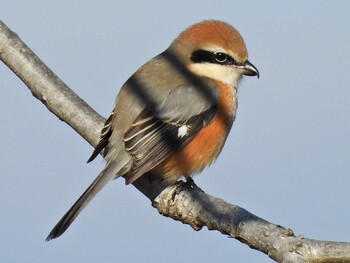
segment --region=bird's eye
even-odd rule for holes
[[[225,63],[228,59],[228,55],[224,53],[220,52],[216,52],[218,53],[215,53],[215,60],[220,63]]]

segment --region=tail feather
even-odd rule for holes
[[[79,214],[86,206],[96,195],[116,174],[115,167],[111,167],[107,165],[97,177],[73,205],[55,226],[49,234],[46,239],[46,241],[56,238],[62,235],[67,229]]]

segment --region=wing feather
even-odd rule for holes
[[[88,163],[94,160],[97,156],[99,154],[107,147],[109,140],[113,130],[112,127],[113,120],[114,114],[114,108],[112,112],[110,115],[107,119],[104,124],[104,126],[101,131],[100,138],[100,139],[88,161],[87,160]],[[104,152],[103,155],[104,157],[106,154],[106,152]]]
[[[142,123],[141,127],[133,125],[125,134],[124,139],[125,148],[133,157],[133,162],[130,170],[126,176],[126,183],[128,184],[133,182],[145,173],[149,171],[160,163],[169,156],[170,153],[180,148],[184,145],[203,127],[212,119],[216,112],[216,106],[212,106],[211,108],[201,113],[183,121],[179,118],[171,120],[161,119],[153,115],[150,111],[146,110],[140,114],[139,118],[133,123]],[[182,126],[186,125],[186,133],[179,135],[179,130]],[[142,117],[148,120],[145,122],[141,121]],[[148,127],[142,127],[147,123]]]

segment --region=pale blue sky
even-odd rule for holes
[[[245,78],[240,86],[238,116],[224,150],[216,163],[194,179],[207,193],[220,197],[270,221],[293,229],[295,234],[317,239],[350,241],[350,123],[350,86],[348,82],[350,66],[350,1],[344,1],[231,1],[131,1],[13,1],[1,4],[0,19],[19,35],[49,67],[79,95],[104,116],[108,115],[114,105],[114,98],[120,86],[142,64],[165,49],[179,32],[191,24],[209,18],[225,20],[235,26],[242,34],[248,47],[251,62],[258,67],[262,78]],[[272,262],[266,255],[252,250],[235,240],[205,229],[196,233],[190,227],[158,215],[146,198],[131,186],[125,186],[122,180],[112,181],[86,209],[62,237],[49,243],[44,241],[49,231],[104,166],[100,158],[91,164],[85,163],[93,149],[68,126],[61,122],[33,97],[23,84],[10,70],[0,63],[0,135],[2,139],[0,154],[0,252],[2,262],[189,262]]]

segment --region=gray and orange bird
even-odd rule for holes
[[[214,20],[206,20],[191,26],[182,32],[165,51],[141,66],[123,85],[116,99],[115,108],[103,127],[100,140],[89,161],[93,160],[101,152],[106,160],[106,166],[98,176],[51,231],[46,241],[62,235],[78,215],[102,188],[114,177],[124,176],[127,184],[132,183],[144,174],[149,174],[169,185],[175,182],[182,176],[188,178],[208,166],[217,158],[223,147],[236,115],[237,103],[237,88],[243,75],[260,77],[256,67],[248,61],[247,50],[243,39],[237,30],[227,23]]]

